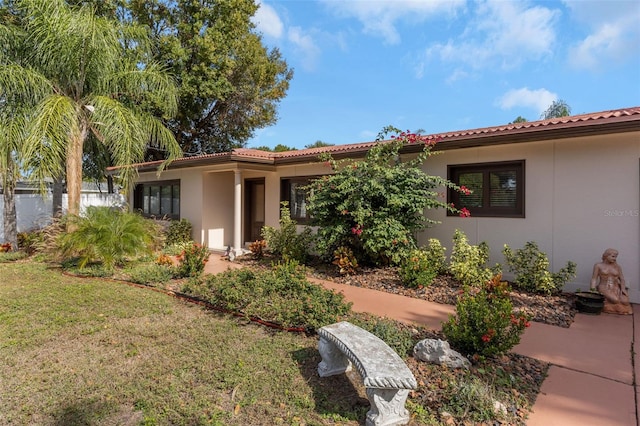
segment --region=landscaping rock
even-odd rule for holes
[[[457,352],[451,349],[448,342],[438,339],[424,339],[416,344],[413,352],[415,357],[420,360],[446,366],[453,369],[462,368],[469,369],[471,365],[469,360]]]

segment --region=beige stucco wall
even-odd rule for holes
[[[196,242],[204,243],[200,235],[200,229],[202,229],[203,196],[203,189],[202,170],[197,169],[188,169],[170,170],[164,171],[158,176],[156,172],[141,173],[137,181],[138,183],[157,181],[172,180],[176,179],[180,180],[180,216],[189,219],[193,228],[192,237]],[[130,205],[133,206],[133,194],[130,194],[129,201]]]
[[[578,277],[564,288],[569,291],[588,288],[593,266],[606,248],[613,247],[620,251],[619,261],[625,274],[632,301],[640,303],[640,266],[639,262],[640,220],[638,213],[640,206],[640,132],[614,135],[466,149],[445,152],[426,161],[425,168],[429,173],[445,176],[447,165],[457,164],[525,159],[525,218],[472,218],[446,217],[444,210],[431,213],[431,217],[443,222],[424,233],[420,239],[423,244],[429,236],[440,239],[447,248],[451,248],[451,238],[456,227],[464,231],[472,242],[487,241],[491,248],[491,263],[505,263],[500,250],[506,242],[513,248],[520,248],[528,241],[535,241],[549,257],[553,271],[563,267],[569,259],[578,264]]]

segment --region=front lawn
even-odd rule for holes
[[[356,393],[345,376],[319,380],[315,371],[319,358],[316,338],[292,333],[276,332],[203,310],[195,305],[186,304],[156,292],[106,280],[68,277],[41,263],[0,264],[0,408],[0,424],[129,425],[205,424],[232,425],[315,424],[358,424],[368,409],[368,402]],[[333,389],[342,387],[350,391],[345,398]]]
[[[173,298],[152,288],[133,287],[122,281],[98,278],[82,278],[64,275],[60,269],[29,261],[0,264],[0,380],[0,424],[129,425],[200,425],[361,425],[370,406],[357,373],[320,379],[316,373],[320,358],[317,348],[317,336],[278,331],[249,322],[245,318],[223,315]],[[421,338],[443,338],[441,334],[413,328],[393,321],[349,313],[345,318],[371,330],[396,347],[417,379],[419,388],[411,393],[407,405],[412,414],[411,425],[456,424],[499,421],[503,424],[523,424],[544,379],[548,365],[532,359],[512,354],[481,360],[469,370],[451,370],[417,361],[406,353]],[[224,288],[218,281],[204,277],[193,290],[205,297],[208,288]],[[248,277],[247,272],[219,276],[230,280]],[[493,412],[496,401],[501,402],[504,412]],[[264,286],[272,281],[255,281]],[[242,305],[246,311],[253,305]]]

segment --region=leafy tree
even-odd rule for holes
[[[91,134],[109,153],[114,165],[127,166],[142,160],[148,141],[166,150],[168,162],[182,154],[173,136],[157,117],[143,106],[156,105],[155,113],[162,112],[169,116],[177,110],[176,89],[172,80],[158,65],[142,60],[149,56],[150,40],[134,27],[96,16],[91,6],[71,7],[61,0],[16,0],[15,7],[22,19],[17,26],[21,31],[3,23],[1,32],[12,32],[12,37],[20,37],[29,52],[28,62],[20,63],[20,51],[13,48],[3,50],[0,65],[0,91],[9,99],[20,96],[31,105],[25,143],[25,164],[33,178],[42,183],[45,179],[61,175],[65,164],[70,213],[78,213],[79,209],[83,158],[85,143]],[[135,171],[132,167],[123,167],[120,177],[125,187],[132,182]],[[21,104],[8,101],[7,108],[14,113]],[[135,52],[124,48],[128,45],[135,46]]]
[[[279,144],[272,148],[271,148],[267,146],[260,146],[253,149],[255,149],[270,152],[284,152],[297,150],[297,149],[283,144]]]
[[[223,152],[242,146],[252,137],[255,130],[275,123],[277,118],[277,104],[286,94],[293,73],[277,49],[267,50],[262,44],[261,36],[255,33],[250,19],[258,8],[254,0],[210,0],[205,2],[190,0],[148,0],[129,3],[126,16],[138,23],[148,27],[156,44],[153,55],[154,59],[169,69],[176,78],[179,86],[179,105],[178,114],[166,122],[185,153],[193,154]]]
[[[571,115],[571,109],[569,105],[563,100],[556,100],[558,101],[553,101],[546,111],[542,113],[541,118],[546,120],[547,119],[563,117]]]
[[[521,116],[519,116],[510,123],[508,124],[524,123],[528,121],[527,119]]]
[[[404,132],[398,137],[387,141],[383,140],[389,132],[399,132],[394,127],[386,127],[378,137],[379,143],[370,149],[365,159],[357,161],[347,159],[338,161],[329,156],[323,157],[335,173],[315,180],[309,186],[309,202],[308,209],[315,225],[319,225],[317,249],[326,257],[331,257],[336,249],[343,247],[351,249],[359,263],[381,264],[398,263],[409,250],[416,248],[416,233],[437,222],[425,216],[425,210],[440,208],[456,211],[454,207],[438,197],[437,189],[442,186],[462,190],[448,180],[424,173],[420,165],[432,154],[432,148],[436,141],[428,137]],[[405,159],[401,157],[400,151],[405,144],[424,144],[424,149],[416,156]]]
[[[284,152],[297,150],[296,148],[290,147],[286,145],[280,144],[279,144],[274,147],[273,152]]]
[[[311,144],[306,145],[305,148],[309,149],[314,148],[318,148],[325,147],[334,146],[334,144],[321,141],[322,140],[317,140],[317,141]]]

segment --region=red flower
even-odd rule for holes
[[[466,187],[467,186],[462,185],[460,188],[460,191],[465,195],[469,195],[473,192],[471,190]]]
[[[491,340],[491,336],[490,336],[487,334],[486,334],[481,337],[481,338],[483,342],[487,343]]]
[[[360,236],[363,230],[358,227],[352,227],[351,232],[352,230],[352,234],[354,234],[358,236]]]
[[[466,208],[464,207],[460,210],[459,215],[461,217],[470,217],[470,211]]]

